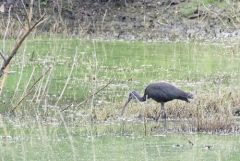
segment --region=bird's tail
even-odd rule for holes
[[[188,100],[189,99],[193,99],[193,94],[189,93],[187,95]]]

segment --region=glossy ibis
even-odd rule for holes
[[[166,125],[166,115],[164,107],[164,103],[176,99],[184,101],[189,102],[189,99],[193,99],[193,95],[190,93],[185,92],[171,84],[164,82],[160,82],[158,83],[152,83],[148,85],[145,89],[144,94],[145,95],[141,96],[135,91],[130,92],[129,95],[128,99],[123,108],[121,114],[123,115],[128,103],[133,99],[135,99],[141,102],[143,102],[150,98],[161,104],[161,110],[159,113],[159,114],[156,119],[158,122],[160,115],[161,112],[165,122],[165,127]]]

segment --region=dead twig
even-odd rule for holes
[[[182,133],[182,135],[184,138],[185,139],[189,142],[188,143],[192,145],[193,146],[195,144]]]
[[[24,0],[21,0],[24,10],[26,18],[27,18],[27,23],[29,29],[30,27],[30,17],[28,12],[26,8],[26,6],[23,1]]]
[[[97,94],[107,87],[112,83],[114,79],[111,79],[107,84],[92,94],[88,96],[85,100],[79,103],[76,107],[77,108],[81,105],[85,103],[91,98],[95,95]],[[62,112],[66,110],[70,107],[71,107],[73,106],[68,106],[61,110],[61,112]]]
[[[33,89],[40,80],[50,71],[51,67],[49,67],[35,82],[33,84],[27,91],[25,95],[22,96],[22,97],[18,102],[10,111],[10,113],[15,113],[15,111],[19,106],[24,99],[32,93]]]
[[[74,68],[76,64],[77,58],[77,52],[76,50],[75,55],[73,59],[73,63],[70,71],[67,79],[61,93],[55,104],[56,107],[57,105],[61,99],[68,85],[73,72]]]
[[[0,55],[2,58],[5,63],[6,61],[6,59],[3,53],[3,52],[0,51]]]

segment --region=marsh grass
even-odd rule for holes
[[[169,121],[178,122],[177,125],[171,124],[168,128],[181,131],[204,132],[211,132],[215,133],[222,132],[235,132],[239,131],[239,126],[236,121],[236,113],[239,109],[239,92],[230,90],[231,89],[226,89],[221,91],[221,96],[217,93],[205,93],[199,92],[194,100],[189,104],[184,102],[178,101],[168,102],[165,106]],[[135,120],[139,118],[143,120],[143,116],[153,121],[156,117],[160,111],[160,105],[151,101],[147,101],[142,107],[137,103],[133,103],[128,109],[128,111],[125,117],[131,119]]]
[[[48,35],[54,34],[75,35],[87,38],[91,37],[110,38],[108,37],[115,38],[123,32],[129,33],[133,33],[140,31],[139,34],[145,35],[151,39],[153,37],[145,34],[145,30],[151,30],[148,20],[140,21],[144,24],[143,27],[137,27],[137,31],[135,31],[127,27],[123,22],[121,29],[119,29],[119,26],[114,23],[117,20],[111,14],[115,15],[119,13],[109,10],[107,12],[107,8],[115,5],[119,2],[100,3],[98,4],[101,9],[100,10],[95,6],[94,11],[101,13],[86,17],[82,15],[72,6],[79,6],[74,4],[79,2],[71,1],[72,2],[66,1],[68,2],[54,2],[55,5],[51,7],[45,7],[46,4],[42,4],[35,2],[39,9],[33,10],[33,15],[39,15],[39,13],[45,9],[47,12],[50,19],[41,26],[37,28],[39,29],[34,33],[38,34],[40,30],[40,32],[47,32]],[[206,24],[210,21],[214,21],[220,26],[225,26],[224,30],[228,30],[228,28],[239,28],[239,20],[238,16],[239,10],[239,4],[237,1],[221,0],[223,1],[209,0],[195,0],[191,1],[180,2],[174,10],[179,13],[179,20],[183,17],[188,17],[195,14],[201,14],[194,23],[199,23],[199,25]],[[1,14],[0,25],[2,26],[0,29],[0,37],[14,38],[18,35],[22,28],[21,23],[19,23],[19,19],[23,21],[22,12],[23,8],[19,6],[14,8],[10,15],[11,19],[10,23],[7,22],[8,13]],[[145,11],[143,2],[142,6],[138,6],[137,10],[133,10],[134,6],[129,5],[128,7],[120,7],[121,13],[125,12],[129,13],[131,18],[133,11],[141,13]],[[178,37],[178,33],[174,33],[177,31],[173,31],[171,38]],[[198,33],[195,33],[196,37],[203,39]],[[190,26],[192,21],[187,18],[183,21],[189,21]],[[6,32],[5,28],[9,28],[9,32]],[[162,22],[164,25],[166,20],[163,19]],[[136,18],[141,20],[141,17],[136,16]],[[165,10],[162,7],[161,5],[161,10]],[[155,14],[150,11],[153,16]],[[155,35],[154,31],[151,35]],[[131,36],[127,36],[127,38],[131,38]],[[167,9],[169,7],[165,4]],[[222,38],[224,39],[224,34]],[[224,13],[221,12],[224,10]],[[161,17],[158,18],[161,20]],[[69,18],[69,14],[71,15]],[[214,28],[211,30],[215,30]]]

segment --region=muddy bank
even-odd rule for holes
[[[204,1],[194,2],[196,1],[182,0],[143,0],[139,1],[135,0],[129,0],[125,1],[121,0],[84,0],[78,1],[74,0],[70,2],[62,2],[60,3],[54,0],[49,0],[34,4],[34,13],[33,17],[37,17],[40,12],[46,11],[49,17],[48,21],[38,30],[42,32],[63,33],[74,35],[79,35],[82,37],[95,37],[109,39],[146,40],[166,40],[199,39],[211,39],[240,38],[240,22],[239,18],[240,8],[240,2],[236,1],[227,2],[223,1],[211,1],[203,3]],[[19,18],[24,21],[24,11],[19,1],[17,0],[11,0],[13,3],[9,5],[10,0],[0,0],[0,5],[4,6],[4,12],[0,13],[2,29],[7,26],[6,20],[8,16],[7,12],[10,5],[12,5],[12,18],[17,24]],[[10,25],[13,27],[17,27],[20,25]]]

